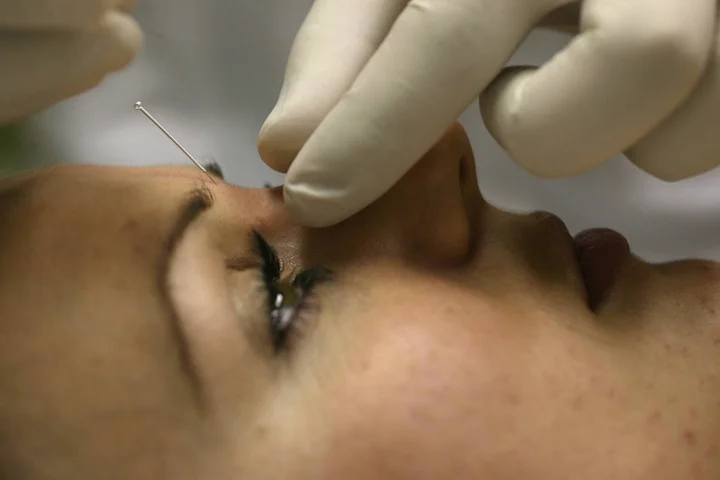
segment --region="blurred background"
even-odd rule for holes
[[[167,138],[132,106],[141,99],[150,112],[197,157],[221,163],[228,180],[242,186],[260,186],[265,183],[280,184],[283,176],[264,166],[256,152],[256,136],[267,114],[272,110],[281,86],[285,64],[294,37],[312,2],[307,0],[232,1],[228,0],[141,0],[135,13],[147,36],[143,53],[127,70],[109,77],[98,89],[62,103],[42,114],[20,124],[0,128],[0,175],[56,163],[86,163],[119,165],[188,164],[188,160]],[[667,184],[646,175],[620,157],[597,169],[579,177],[562,180],[543,180],[532,177],[514,165],[484,129],[477,106],[474,102],[461,118],[474,145],[482,194],[493,204],[516,211],[547,210],[559,215],[573,232],[596,226],[612,227],[627,236],[635,251],[646,259],[656,262],[690,255],[720,260],[720,169],[684,182]],[[552,32],[540,31],[531,35],[510,63],[540,65],[566,44],[568,37]]]

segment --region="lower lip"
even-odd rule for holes
[[[603,300],[607,298],[613,287],[621,270],[630,257],[630,250],[628,242],[621,234],[609,229],[593,229],[578,233],[574,238],[575,253],[578,260],[587,292],[589,306],[594,311],[598,309]]]

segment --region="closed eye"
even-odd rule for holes
[[[296,331],[299,322],[306,321],[314,287],[332,279],[332,272],[324,267],[305,269],[288,281],[282,281],[282,265],[277,253],[257,231],[252,231],[253,241],[256,252],[261,261],[260,267],[267,298],[267,313],[270,337],[276,354],[287,349],[289,336]],[[317,307],[317,302],[312,303]]]

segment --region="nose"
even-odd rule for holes
[[[395,186],[378,200],[349,219],[334,226],[318,230],[309,230],[311,250],[338,257],[334,261],[361,261],[372,255],[390,255],[397,259],[436,266],[457,263],[466,258],[472,245],[473,221],[480,197],[475,176],[474,160],[468,137],[460,124],[454,124],[443,136]]]

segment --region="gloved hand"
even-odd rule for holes
[[[108,73],[120,69],[130,62],[139,49],[142,39],[140,28],[127,14],[135,2],[130,0],[0,0],[0,124],[11,122],[37,112],[71,96],[91,88],[101,82]]]
[[[539,69],[508,69],[495,79],[527,34],[547,15],[574,2],[570,0],[316,0],[294,43],[279,100],[260,133],[258,147],[263,160],[274,169],[287,172],[284,199],[293,217],[309,226],[323,226],[339,222],[383,195],[434,143],[480,92],[483,117],[491,133],[521,166],[541,177],[570,176],[590,169],[634,145],[630,155],[645,170],[665,178],[679,178],[711,168],[720,157],[700,156],[690,162],[678,149],[686,151],[692,135],[717,134],[717,121],[698,134],[692,124],[719,115],[720,98],[711,107],[703,103],[708,94],[697,93],[684,108],[671,115],[695,88],[706,66],[715,36],[716,0],[585,0],[581,7],[579,33],[564,50]],[[657,154],[670,146],[675,150]]]

